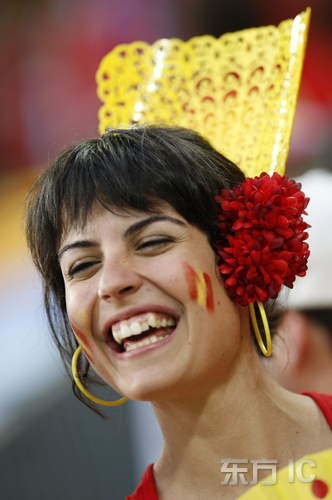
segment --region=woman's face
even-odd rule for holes
[[[171,207],[165,203],[164,209],[156,215],[136,212],[128,216],[116,215],[101,207],[91,213],[84,229],[71,229],[64,235],[59,254],[60,263],[65,283],[68,316],[76,337],[97,373],[121,394],[133,399],[158,400],[182,397],[225,381],[234,367],[241,345],[244,319],[248,323],[246,311],[230,300],[220,280],[215,255],[204,232],[189,224]]]

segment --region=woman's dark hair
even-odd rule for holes
[[[167,202],[187,221],[205,232],[213,249],[220,238],[217,227],[219,206],[214,197],[224,188],[230,189],[244,181],[244,175],[237,166],[213,149],[209,143],[195,132],[183,128],[155,126],[136,126],[129,129],[108,130],[101,138],[88,140],[68,148],[41,175],[27,196],[25,205],[27,242],[34,262],[42,276],[46,313],[53,337],[68,371],[73,354],[78,345],[69,324],[66,308],[64,283],[58,259],[59,246],[64,232],[71,227],[83,227],[91,210],[98,202],[112,212],[124,216],[134,211],[157,213],[162,203]],[[80,375],[86,386],[91,380],[88,363],[80,360]],[[75,395],[89,406],[96,409],[77,389],[73,382]]]

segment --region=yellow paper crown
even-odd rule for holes
[[[100,130],[101,135],[108,127],[125,128],[134,124],[160,124],[175,125],[193,129],[209,140],[215,148],[237,164],[247,176],[253,177],[264,171],[284,173],[300,81],[310,17],[310,8],[292,20],[286,20],[277,27],[273,26],[248,29],[223,35],[217,39],[209,35],[193,38],[186,42],[176,39],[162,39],[151,45],[141,42],[119,45],[103,58],[96,75],[98,96],[104,104],[99,110]]]

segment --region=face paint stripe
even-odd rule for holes
[[[196,301],[198,297],[197,282],[197,277],[196,273],[192,267],[188,264],[184,262],[184,267],[185,275],[188,286],[190,298],[194,301]]]
[[[92,359],[92,350],[88,347],[85,344],[81,338],[77,334],[73,329],[74,334],[79,343],[82,348],[83,351],[86,356],[91,363],[94,364],[93,360]],[[83,337],[85,336],[79,332]]]
[[[188,263],[184,262],[183,264],[189,292],[190,297],[193,301],[197,301],[198,304],[205,307],[210,311],[214,311],[214,300],[213,295],[212,284],[210,276],[206,273],[197,268],[193,269]]]
[[[211,279],[209,275],[205,272],[203,274],[206,286],[206,306],[208,310],[213,311],[214,311],[214,302],[212,286]]]
[[[72,325],[71,324],[73,332],[76,338],[89,361],[93,364],[92,355],[92,350],[91,345],[87,339],[86,339],[85,335]]]
[[[72,327],[75,335],[80,339],[83,344],[87,347],[90,352],[92,351],[91,346],[91,345],[85,335],[76,328]]]
[[[92,358],[83,346],[82,344],[81,346],[83,351],[87,358],[90,362],[90,363],[94,364]]]
[[[77,316],[79,320],[79,323],[85,327],[83,328],[89,331],[90,331],[90,321],[89,316],[85,310],[83,309],[78,311],[77,312]]]
[[[197,277],[197,284],[198,296],[197,301],[199,305],[206,306],[206,285],[202,271],[198,269],[195,269]]]
[[[75,335],[80,345],[84,351],[86,355],[88,353],[91,357],[92,353],[92,350],[84,343],[82,339],[81,339],[76,335]]]

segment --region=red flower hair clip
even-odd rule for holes
[[[231,190],[223,189],[215,199],[221,206],[219,227],[223,240],[217,242],[216,247],[221,257],[218,263],[221,272],[225,277],[225,287],[231,298],[243,306],[256,301],[264,302],[271,298],[276,298],[283,284],[292,289],[296,276],[305,276],[307,268],[307,260],[310,254],[308,245],[305,241],[309,235],[305,231],[309,226],[302,218],[309,201],[301,190],[301,184],[275,173],[271,177],[264,172],[260,177],[248,178],[240,185]]]

